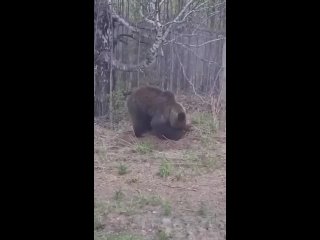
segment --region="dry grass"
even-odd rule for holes
[[[197,109],[189,108],[188,116],[193,123],[192,131],[179,141],[166,141],[160,140],[150,134],[138,139],[134,137],[129,122],[124,122],[121,127],[115,130],[111,130],[100,125],[95,125],[95,195],[97,206],[95,210],[95,239],[99,240],[106,239],[122,240],[131,239],[215,239],[225,239],[225,134],[219,131],[213,120],[212,115],[208,114],[207,107],[202,109],[199,103]]]

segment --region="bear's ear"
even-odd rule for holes
[[[184,121],[186,117],[185,113],[182,112],[178,114],[178,121]]]

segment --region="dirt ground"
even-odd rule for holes
[[[143,138],[135,138],[128,122],[123,123],[121,129],[111,130],[100,124],[95,124],[95,182],[94,186],[95,196],[95,239],[121,240],[136,239],[154,240],[158,239],[197,240],[221,240],[226,238],[226,157],[225,132],[212,131],[205,118],[201,118],[193,112],[189,114],[195,119],[192,131],[179,141],[161,140],[147,133]]]

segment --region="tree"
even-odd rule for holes
[[[95,115],[105,115],[111,106],[108,102],[108,95],[117,88],[125,89],[146,81],[151,84],[175,91],[179,90],[186,91],[190,90],[194,93],[207,92],[217,94],[220,88],[222,63],[222,50],[225,37],[225,1],[221,0],[144,0],[126,1],[96,0],[95,9]]]

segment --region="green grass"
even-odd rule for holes
[[[168,235],[165,231],[161,230],[160,230],[157,235],[157,239],[160,240],[169,240],[170,238],[169,233]]]
[[[162,161],[162,162],[159,169],[159,175],[164,178],[165,178],[172,174],[172,170],[173,170],[171,163],[167,160],[166,160]]]
[[[94,236],[94,240],[143,240],[143,238],[138,236],[126,233],[112,234],[106,234],[99,232],[95,232]]]
[[[104,218],[107,212],[107,209],[106,204],[105,204],[101,202],[95,202],[94,213],[94,229],[96,230],[100,230],[104,228]]]
[[[135,198],[135,206],[136,204],[139,208],[143,208],[143,207],[148,205],[151,206],[157,206],[161,205],[162,201],[162,199],[158,196],[154,195],[148,196],[141,195]]]
[[[110,203],[108,206],[108,212],[123,214],[127,216],[133,215],[134,214],[138,214],[141,210],[142,209],[147,206],[160,206],[163,202],[161,198],[159,196],[155,195],[137,195],[132,198],[128,199],[129,198],[124,198],[124,194],[119,190],[115,194],[113,198],[114,202]]]
[[[171,214],[172,208],[169,202],[168,201],[164,201],[166,202],[163,202],[162,206],[163,210],[163,214],[166,216],[172,215]]]
[[[208,214],[208,209],[206,205],[202,202],[201,201],[200,207],[198,211],[198,215],[204,217],[206,217]]]
[[[203,113],[198,112],[193,115],[192,118],[191,122],[200,130],[201,138],[201,142],[203,146],[207,146],[212,144],[213,142],[213,138],[218,129],[219,125],[218,121],[214,119],[211,113],[201,112]]]
[[[128,173],[128,167],[126,165],[122,164],[121,163],[118,167],[118,173],[119,175],[123,175],[127,173]]]
[[[121,201],[124,197],[125,196],[123,192],[120,190],[122,189],[116,191],[114,196],[114,200],[119,201]]]
[[[218,128],[218,124],[214,119],[211,113],[203,112],[198,112],[200,113],[195,113],[192,117],[192,118],[191,122],[201,128],[201,130],[202,130],[208,134],[210,133],[214,133],[216,132]]]
[[[152,152],[153,151],[153,147],[149,142],[145,141],[146,142],[136,142],[135,151],[138,153],[143,154],[147,154]]]

